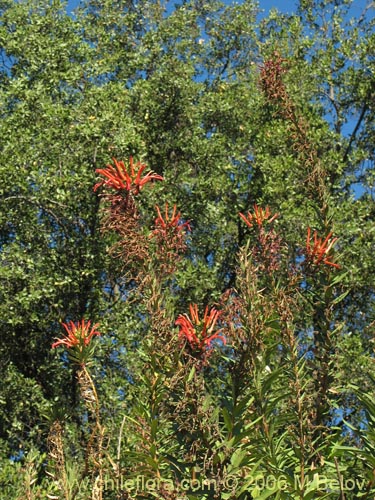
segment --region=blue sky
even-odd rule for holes
[[[266,15],[271,8],[276,8],[280,11],[286,13],[291,13],[296,10],[297,0],[259,0],[259,5],[261,9],[265,11]],[[366,0],[354,0],[351,9],[351,13],[353,17],[359,17],[362,13],[364,9],[366,4]],[[68,11],[72,11],[79,4],[79,0],[68,0]],[[241,1],[234,2],[230,0],[224,0],[226,4],[237,3],[241,3]]]
[[[294,12],[296,2],[293,0],[278,0],[280,1],[272,0],[260,0],[259,4],[261,9],[263,9],[267,12],[270,8],[276,7],[279,11],[286,12]],[[79,0],[68,0],[68,11],[72,10],[79,4]],[[223,0],[228,4],[235,3],[229,0]],[[236,3],[241,3],[240,1]]]
[[[293,12],[296,4],[295,0],[278,0],[280,1],[272,0],[260,0],[259,4],[261,9],[264,9],[266,12],[273,7],[275,7],[279,10],[283,12]],[[68,11],[72,11],[79,4],[79,0],[68,0]],[[223,0],[228,4],[235,3],[230,0]],[[235,2],[240,3],[242,2]]]

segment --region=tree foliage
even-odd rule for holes
[[[1,485],[8,498],[43,498],[46,494],[79,499],[92,495],[95,476],[112,482],[102,498],[120,498],[126,488],[118,482],[139,477],[157,481],[157,489],[137,492],[158,498],[371,498],[374,493],[374,381],[373,374],[375,241],[374,236],[374,24],[372,3],[353,18],[355,1],[300,1],[296,12],[288,15],[272,10],[266,18],[253,0],[231,5],[219,2],[182,1],[174,5],[151,0],[85,1],[69,16],[60,0],[6,0],[0,3],[0,180],[0,323],[0,401]],[[126,162],[132,156],[164,179],[126,197],[114,198],[105,184],[94,191],[101,170],[116,159]],[[86,319],[100,323],[101,335],[87,371],[51,345],[61,332],[60,323]],[[206,357],[204,343],[182,344],[174,321],[196,303],[198,318],[213,307],[221,311],[216,327],[222,330]],[[180,489],[185,478],[195,479],[200,488]],[[204,479],[216,481],[214,489],[201,489]],[[343,480],[358,479],[352,489],[344,490]],[[179,486],[179,492],[168,492],[168,480]],[[186,224],[182,235],[173,220]],[[319,475],[336,484],[319,483]],[[275,479],[274,484],[264,484],[266,477]],[[55,477],[47,479],[45,468]]]

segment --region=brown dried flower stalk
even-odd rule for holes
[[[99,400],[95,385],[87,369],[86,365],[82,365],[78,370],[77,374],[81,395],[87,409],[94,420],[94,425],[88,442],[86,454],[86,473],[91,470],[93,480],[92,495],[92,500],[102,500],[103,488],[103,448],[104,430],[100,420],[100,409]]]
[[[65,460],[63,440],[63,427],[60,420],[56,419],[53,423],[49,431],[47,439],[47,446],[50,463],[53,469],[53,472],[47,470],[47,475],[51,477],[56,485],[58,490],[62,493],[65,499],[70,499],[65,467]]]
[[[260,70],[260,87],[267,101],[273,108],[275,117],[279,117],[283,119],[287,122],[291,138],[293,142],[292,146],[302,164],[305,166],[307,173],[307,186],[311,188],[311,192],[316,191],[322,200],[322,208],[324,208],[325,185],[326,171],[318,155],[317,148],[311,141],[309,137],[309,127],[307,122],[304,117],[299,114],[297,108],[289,95],[283,79],[288,70],[287,61],[276,50],[270,58],[265,61]]]

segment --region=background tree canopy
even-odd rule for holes
[[[261,16],[258,3],[248,0],[235,4],[181,0],[172,8],[159,1],[83,0],[73,15],[66,14],[66,3],[56,0],[0,1],[0,260],[0,455],[2,460],[0,482],[6,498],[17,498],[26,491],[34,499],[30,476],[43,494],[49,491],[43,471],[51,422],[64,419],[71,457],[83,457],[87,422],[77,386],[76,369],[63,352],[50,347],[61,331],[60,322],[88,318],[100,323],[101,336],[91,368],[97,386],[107,433],[117,435],[125,414],[136,416],[137,402],[156,386],[142,376],[155,361],[150,344],[162,353],[161,339],[148,340],[152,327],[144,301],[129,299],[137,285],[130,271],[107,250],[119,239],[114,233],[101,231],[105,201],[92,189],[99,176],[94,171],[112,162],[112,158],[141,160],[165,179],[139,194],[139,211],[145,226],[153,226],[155,204],[176,206],[190,223],[186,252],[172,280],[162,287],[170,319],[186,312],[191,302],[203,307],[221,302],[224,293],[241,289],[240,251],[253,233],[237,214],[251,212],[255,203],[280,215],[274,223],[291,266],[300,264],[308,226],[325,237],[331,230],[338,239],[336,246],[337,277],[302,282],[301,290],[314,290],[307,302],[297,308],[294,335],[316,363],[307,369],[314,405],[322,388],[319,372],[327,377],[324,414],[316,425],[323,426],[327,445],[335,434],[336,444],[370,451],[358,460],[350,454],[341,462],[367,481],[367,496],[373,492],[371,450],[375,449],[374,429],[362,440],[354,430],[371,427],[371,401],[374,396],[373,356],[375,309],[374,142],[375,60],[374,5],[370,1],[360,17],[351,18],[351,0],[301,0],[293,15],[271,11],[268,17]],[[230,378],[237,351],[228,350],[220,357],[214,354],[207,382],[211,399],[222,405],[231,398]],[[256,373],[283,361],[276,348]],[[160,418],[162,440],[169,436],[168,424]],[[288,386],[288,378],[273,381],[275,390]],[[160,398],[173,399],[164,380]],[[277,496],[271,498],[317,498],[305,492],[296,496]],[[331,339],[329,347],[313,332],[318,330]],[[250,401],[250,388],[240,387],[243,401]],[[206,498],[249,498],[243,490],[236,495]],[[190,446],[185,439],[182,432],[174,446]],[[238,452],[238,466],[245,465],[248,455]],[[227,454],[215,463],[220,470],[229,459]],[[200,463],[199,451],[184,464]],[[199,447],[214,447],[212,435]],[[173,446],[167,456],[182,460]],[[275,426],[274,444],[283,433]],[[287,277],[282,275],[275,287],[282,287]],[[127,436],[129,449],[135,451],[131,436]],[[270,286],[259,277],[259,288]],[[173,319],[169,328],[178,337]],[[361,387],[363,398],[353,387]]]

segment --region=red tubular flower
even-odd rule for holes
[[[254,213],[250,213],[248,210],[247,218],[244,214],[240,213],[238,214],[249,227],[253,227],[254,221],[259,227],[263,226],[263,222],[267,220],[270,223],[278,217],[278,214],[276,214],[271,217],[271,213],[268,205],[264,210],[256,204],[254,204]]]
[[[140,177],[146,168],[146,165],[138,161],[135,166],[132,157],[130,157],[129,162],[129,168],[126,167],[123,161],[118,161],[113,157],[114,166],[109,163],[105,169],[96,169],[96,172],[106,178],[94,185],[94,192],[102,185],[119,191],[124,190],[128,192],[132,192],[135,195],[139,194],[142,187],[147,183],[154,180],[164,180],[162,176],[151,171],[146,173],[145,177]]]
[[[204,355],[206,351],[212,347],[212,341],[219,338],[225,345],[226,341],[224,336],[221,335],[219,330],[212,334],[219,316],[221,312],[212,307],[210,311],[206,306],[204,314],[203,320],[199,320],[198,307],[195,303],[189,306],[190,312],[190,317],[187,315],[179,315],[175,323],[176,325],[180,327],[179,336],[180,339],[186,339],[192,349]]]
[[[58,340],[52,344],[52,348],[55,348],[61,345],[64,345],[68,348],[76,348],[81,351],[84,347],[88,346],[91,340],[94,335],[101,335],[96,329],[98,325],[97,323],[91,327],[91,321],[87,321],[87,324],[83,318],[77,325],[71,321],[67,324],[63,323],[62,324],[66,331],[68,335]]]
[[[341,267],[337,264],[330,261],[328,255],[334,244],[339,238],[332,238],[332,232],[329,233],[325,239],[321,238],[318,238],[317,231],[314,231],[313,240],[313,244],[311,244],[311,230],[308,226],[306,244],[306,248],[305,253],[308,260],[317,266],[321,263],[337,268]]]
[[[166,203],[165,208],[165,215],[164,219],[160,209],[156,204],[156,209],[158,216],[155,220],[155,228],[152,234],[160,234],[163,236],[167,235],[170,230],[174,231],[178,233],[182,232],[184,228],[191,230],[190,225],[188,221],[182,223],[181,217],[181,213],[177,211],[176,205],[174,205],[172,214],[173,215],[169,216],[168,203]]]

